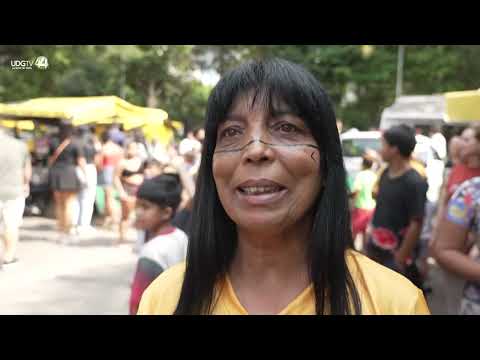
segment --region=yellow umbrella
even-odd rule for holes
[[[116,123],[121,123],[128,128],[138,127],[143,125],[153,117],[164,120],[168,118],[168,114],[164,110],[148,108],[137,106],[115,96],[99,96],[95,97],[79,97],[39,98],[17,103],[5,104],[0,104],[0,116],[12,119],[21,119],[30,118],[58,120],[66,120],[71,122],[74,126],[78,126],[93,123],[107,124]]]
[[[448,122],[463,122],[480,121],[480,88],[479,90],[451,92],[445,93],[445,120]]]

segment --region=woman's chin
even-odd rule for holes
[[[237,225],[242,228],[248,229],[249,232],[253,232],[268,233],[278,232],[284,228],[287,224],[285,221],[285,217],[277,216],[272,216],[272,214],[251,214],[242,217],[242,220],[237,222]]]

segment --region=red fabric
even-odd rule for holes
[[[399,241],[398,237],[389,229],[385,228],[374,228],[372,231],[372,240],[375,245],[381,249],[390,251],[394,250],[398,247]]]
[[[452,168],[447,184],[447,196],[449,200],[456,190],[461,184],[467,180],[471,179],[471,178],[480,176],[480,168],[470,168],[463,164],[457,164]]]
[[[131,289],[130,306],[129,305],[130,311],[130,315],[136,315],[143,293],[156,277],[157,276],[152,276],[149,272],[137,265],[137,267]]]
[[[105,154],[103,157],[103,165],[104,167],[111,166],[117,166],[121,158],[121,156],[119,155],[115,155]]]
[[[170,225],[166,227],[161,231],[155,234],[155,236],[165,235],[170,234],[176,231],[176,227]]]
[[[366,228],[368,224],[371,220],[373,216],[374,210],[368,210],[364,209],[354,208],[352,212],[352,228],[353,238],[355,238],[358,233],[366,232]]]

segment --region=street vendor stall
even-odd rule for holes
[[[49,137],[55,137],[61,123],[68,123],[76,127],[84,125],[94,125],[104,131],[110,124],[119,124],[127,131],[137,128],[141,128],[150,124],[155,124],[157,131],[170,131],[166,125],[168,114],[165,110],[136,106],[116,96],[95,96],[93,97],[65,97],[37,98],[19,102],[4,104],[0,104],[0,125],[13,129],[17,135],[19,131],[26,131],[33,140],[29,142],[35,165],[34,169],[34,179],[40,178],[47,182],[47,184],[32,184],[32,193],[38,188],[45,192],[45,185],[48,190],[48,178],[43,175],[49,174],[46,167],[48,152],[43,151],[46,143],[48,149]],[[42,176],[35,176],[37,174],[42,174]]]

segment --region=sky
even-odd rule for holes
[[[219,74],[214,70],[210,70],[204,71],[198,69],[193,72],[193,76],[198,80],[202,82],[204,85],[211,86],[215,86],[218,81],[220,78]]]

